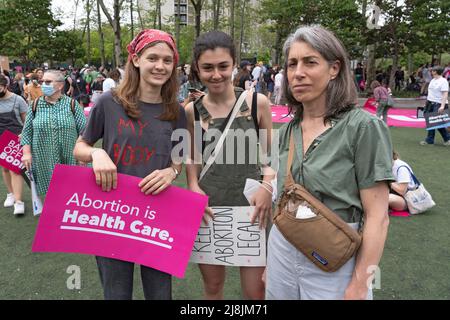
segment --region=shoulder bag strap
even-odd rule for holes
[[[408,166],[402,165],[397,168],[397,175],[398,177],[398,172],[400,168],[405,167],[409,172],[416,186],[417,189],[420,185],[420,182],[412,172]]]
[[[291,171],[295,149],[295,146],[293,133],[293,129],[291,129],[290,139],[289,148],[288,159],[287,163],[285,180],[284,185],[285,185],[285,189],[290,186],[294,184],[295,184],[295,182],[292,176]]]
[[[253,120],[257,135],[259,141],[259,126],[257,114],[257,110],[258,106],[257,101],[257,92],[253,92],[251,113]]]
[[[233,111],[221,136],[213,152],[209,158],[208,159],[200,174],[199,181],[201,180],[209,169],[211,165],[215,162],[216,159],[218,154],[222,147],[231,125],[235,118],[237,114],[247,95],[247,91],[244,91],[240,96],[235,105],[233,109]]]
[[[37,108],[39,101],[39,99],[42,97],[39,97],[35,99],[32,103],[32,109],[33,119],[34,119],[36,114]]]

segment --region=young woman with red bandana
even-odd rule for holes
[[[176,67],[179,58],[173,38],[167,33],[157,30],[143,30],[127,47],[129,55],[123,82],[119,87],[102,95],[92,110],[87,126],[73,151],[77,159],[84,162],[92,162],[97,184],[106,192],[116,188],[118,183],[117,172],[140,177],[139,187],[143,193],[156,195],[171,185],[181,170],[181,161],[173,163],[171,157],[172,142],[171,137],[173,130],[187,126],[184,110],[177,101],[178,83]],[[134,263],[96,256],[105,299],[131,299],[133,291],[133,277]],[[145,299],[171,299],[171,275],[145,266],[140,266]],[[101,148],[92,147],[99,139],[103,139]]]

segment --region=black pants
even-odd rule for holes
[[[105,300],[131,300],[133,293],[133,285],[134,263],[108,258],[96,256],[96,258],[104,293]],[[141,266],[141,276],[145,300],[172,300],[172,292],[171,275],[149,267]]]

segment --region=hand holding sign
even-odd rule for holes
[[[117,168],[107,153],[102,149],[98,148],[94,148],[91,153],[93,170],[95,174],[96,182],[98,186],[102,186],[102,190],[108,192],[112,189],[117,189]]]
[[[155,196],[171,185],[172,181],[176,178],[176,175],[172,169],[173,168],[167,168],[162,170],[156,170],[142,180],[139,184],[141,191],[147,195],[151,194]]]
[[[449,127],[450,125],[450,111],[448,108],[444,108],[440,107],[437,112],[425,112],[424,114],[426,122],[427,128],[427,130],[432,130]]]
[[[6,129],[0,137],[0,166],[1,166],[20,175],[24,166],[21,160],[23,153],[23,149],[20,143],[18,136],[11,132]]]
[[[212,209],[210,208],[212,207],[207,206],[205,210],[205,212],[202,218],[202,223],[205,223],[203,224],[208,225],[208,216],[212,221],[214,218],[214,214]],[[202,195],[206,195],[206,193],[197,185],[195,186],[190,186],[190,190],[196,193],[198,193]]]
[[[199,229],[194,244],[191,255],[190,262],[205,264],[236,266],[266,266],[266,233],[265,229],[260,229],[257,224],[250,223],[250,216],[253,211],[254,207],[213,207],[214,219],[208,225],[202,224]]]

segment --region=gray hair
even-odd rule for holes
[[[432,69],[432,71],[435,71],[438,75],[442,75],[444,70],[445,69],[441,66],[434,66]]]
[[[335,79],[329,82],[327,90],[326,114],[324,116],[325,122],[333,118],[337,118],[342,114],[355,107],[357,103],[357,90],[351,74],[348,54],[340,40],[330,31],[319,25],[312,25],[310,26],[302,26],[289,36],[285,42],[283,49],[285,60],[285,65],[284,69],[288,70],[288,60],[290,49],[295,42],[305,42],[318,52],[331,65],[338,61],[340,62],[340,70]],[[289,109],[290,113],[295,112],[295,119],[301,119],[303,112],[303,104],[294,99],[290,89],[287,76],[288,72],[284,72],[284,93],[289,105]]]
[[[44,73],[46,74],[50,74],[54,75],[55,81],[62,82],[66,81],[65,80],[65,77],[61,71],[57,70],[48,70]]]

